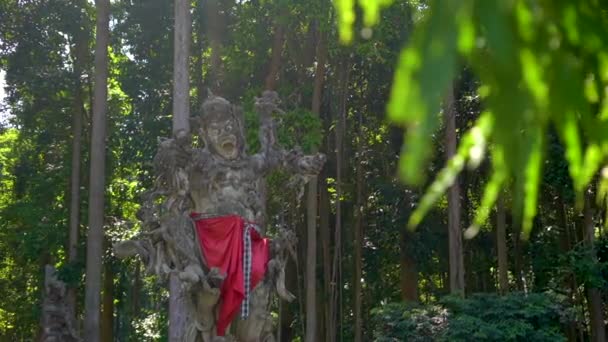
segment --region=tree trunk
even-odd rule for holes
[[[138,318],[140,311],[140,296],[142,284],[141,275],[141,264],[139,260],[135,260],[135,272],[133,280],[131,296],[131,310],[132,318]]]
[[[306,266],[306,342],[314,342],[316,339],[316,312],[316,262],[317,240],[318,191],[318,179],[316,176],[311,178],[308,184],[307,199],[307,243]],[[325,72],[326,46],[323,36],[321,36],[317,48],[317,65],[315,74],[311,112],[317,116],[319,116]]]
[[[221,59],[222,47],[222,40],[225,23],[224,15],[221,10],[221,1],[215,0],[207,0],[207,31],[211,49],[210,68],[207,82],[211,90],[216,94],[221,94],[222,84],[222,63]]]
[[[316,238],[317,212],[317,183],[318,185],[317,177],[312,177],[308,183],[307,200],[307,219],[306,274],[306,332],[305,334],[307,342],[314,342],[316,339],[316,247],[317,242]]]
[[[504,195],[500,194],[497,202],[496,235],[497,256],[498,262],[498,269],[499,291],[501,294],[505,294],[509,292],[508,275],[508,260],[506,236],[506,218],[504,204]]]
[[[110,0],[96,0],[97,16],[95,59],[95,75],[94,98],[92,125],[90,173],[89,200],[89,230],[87,238],[86,278],[85,291],[85,307],[84,340],[88,342],[98,342],[100,338],[100,305],[102,258],[104,235],[103,227],[104,221],[105,162],[106,134],[107,90],[108,66],[109,16]]]
[[[343,57],[339,80],[340,101],[338,107],[338,113],[335,131],[335,142],[336,146],[335,150],[336,162],[336,212],[334,238],[334,250],[332,264],[332,269],[330,293],[329,299],[330,303],[328,320],[330,324],[328,328],[329,336],[328,342],[336,341],[338,332],[341,327],[339,323],[341,311],[340,299],[341,287],[341,264],[342,258],[341,254],[342,246],[342,204],[341,200],[343,192],[342,185],[342,167],[344,148],[343,144],[346,110],[346,100],[348,92],[348,81],[349,65],[347,57]]]
[[[175,0],[174,5],[175,20],[174,41],[173,90],[173,126],[172,130],[175,137],[180,134],[189,134],[190,130],[189,123],[189,61],[191,34],[191,24],[190,1],[186,0]],[[185,334],[189,318],[186,311],[185,295],[177,275],[172,272],[169,282],[169,291],[170,295],[169,304],[169,341],[174,342],[183,341]]]
[[[197,19],[195,26],[196,30],[196,44],[194,48],[195,62],[194,70],[195,70],[193,77],[196,90],[196,99],[195,110],[200,110],[202,106],[203,102],[207,95],[203,78],[204,44],[204,28],[203,19],[205,15],[204,1],[200,0],[197,5],[195,15]]]
[[[523,242],[521,236],[522,231],[521,229],[521,225],[517,224],[517,228],[513,229],[513,247],[514,261],[513,268],[515,283],[516,287],[518,291],[524,291],[523,270]]]
[[[355,265],[353,285],[354,289],[354,317],[355,323],[354,342],[362,342],[362,277],[363,259],[362,255],[363,241],[363,208],[364,204],[363,193],[364,182],[363,165],[363,142],[365,141],[363,136],[361,112],[359,112],[359,124],[358,137],[356,175],[356,206],[354,212],[355,216],[354,235],[354,263]]]
[[[400,272],[400,282],[401,298],[405,301],[418,302],[418,274],[415,260],[408,249],[408,244],[412,234],[404,230],[401,234],[401,249]]]
[[[283,8],[280,11],[281,14],[275,19],[275,32],[274,30],[272,49],[271,59],[266,79],[265,80],[265,89],[275,89],[278,78],[281,63],[281,59],[283,48],[285,41],[285,28],[284,21],[282,17]]]
[[[562,195],[558,193],[556,203],[556,222],[559,230],[559,244],[560,252],[564,254],[568,252],[571,248],[571,244],[569,230],[567,223],[566,210],[566,206]],[[568,341],[577,341],[577,326],[575,322],[569,322],[566,326],[566,334],[568,337]],[[566,289],[569,289],[571,305],[575,305],[572,299],[575,292],[572,277],[565,278],[561,286]]]
[[[174,136],[178,131],[184,131],[184,133],[189,133],[189,105],[189,62],[191,33],[190,29],[191,23],[190,2],[183,0],[175,0],[174,4],[175,18],[174,43],[173,88],[173,132]]]
[[[460,224],[460,187],[457,178],[453,185],[450,187],[448,195],[448,224],[449,246],[450,291],[451,294],[464,295],[464,264],[463,257],[462,236]],[[454,88],[450,87],[445,100],[445,107],[444,109],[446,121],[446,156],[449,161],[455,154],[457,145],[456,126],[456,122],[455,118],[456,114],[454,95]]]
[[[111,263],[107,262],[104,267],[105,271],[104,277],[103,296],[103,306],[101,326],[101,342],[113,342],[113,324],[114,318],[113,314],[114,308],[113,301],[114,303],[114,286],[113,282],[114,278],[114,274]]]
[[[587,301],[590,317],[591,341],[596,342],[601,342],[606,341],[606,336],[603,311],[602,295],[599,289],[592,286],[587,285]],[[585,194],[584,203],[584,215],[585,243],[589,249],[591,249],[594,260],[597,262],[594,249],[595,231],[595,226],[593,218],[593,211],[592,204],[593,198],[592,193],[589,189]]]
[[[281,300],[279,301],[280,309],[279,335],[277,339],[278,342],[291,342],[294,336],[294,329],[293,325],[295,316],[293,310],[290,310],[290,303]],[[286,283],[286,287],[289,289],[294,289],[298,288],[298,278],[296,260],[289,260],[285,271]]]
[[[323,177],[321,184],[319,196],[320,208],[319,212],[320,220],[320,232],[319,236],[321,240],[321,252],[323,260],[323,294],[324,303],[323,308],[325,321],[324,324],[325,327],[323,336],[320,340],[330,341],[330,329],[332,329],[330,311],[330,301],[326,299],[330,298],[331,292],[331,258],[330,245],[331,241],[330,230],[330,204],[329,195],[327,189],[326,177]]]
[[[72,107],[73,115],[72,132],[73,136],[72,145],[71,168],[69,194],[70,201],[69,208],[69,225],[68,258],[69,263],[73,265],[77,262],[78,256],[78,241],[80,222],[80,197],[82,136],[84,112],[84,93],[82,88],[81,79],[87,51],[87,45],[86,36],[82,28],[78,28],[74,35],[74,73],[75,85],[73,102]],[[68,306],[68,313],[70,321],[76,323],[76,288],[69,286],[67,290],[66,299]]]

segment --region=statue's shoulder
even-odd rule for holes
[[[211,164],[213,164],[212,157],[211,153],[206,149],[204,148],[193,148],[192,150],[192,154],[191,161],[192,165],[197,168],[206,168],[210,167]]]
[[[266,156],[262,153],[259,152],[254,154],[246,156],[246,161],[249,167],[253,168],[254,170],[263,169],[265,166],[266,160]]]

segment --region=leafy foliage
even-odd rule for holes
[[[456,297],[445,297],[436,305],[419,306],[410,304],[390,304],[374,309],[374,341],[468,341],[472,339],[479,341],[566,341],[561,332],[562,325],[573,318],[572,313],[563,298],[550,293],[514,293],[503,297],[492,294],[477,294],[467,299]]]
[[[487,110],[464,138],[458,152],[431,186],[409,225],[415,226],[468,162],[475,166],[487,149],[493,162],[493,172],[487,183],[480,210],[469,231],[469,235],[475,235],[494,203],[499,189],[504,186],[509,178],[513,178],[516,196],[515,214],[521,217],[524,235],[529,235],[537,209],[537,196],[540,183],[549,127],[554,126],[565,147],[565,155],[579,205],[584,191],[608,155],[608,97],[602,91],[608,81],[608,23],[605,4],[595,1],[494,1],[469,0],[453,2],[430,1],[407,47],[403,50],[396,70],[388,112],[389,119],[407,129],[400,168],[402,178],[410,184],[420,184],[424,179],[422,170],[430,155],[429,138],[438,127],[441,97],[451,90],[453,79],[463,64],[470,64],[482,82],[478,92]],[[370,17],[382,1],[376,1],[375,7],[362,6],[363,12]],[[340,7],[342,18],[350,18],[353,12]],[[342,30],[351,29],[342,21]]]

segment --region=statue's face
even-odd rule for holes
[[[239,158],[240,154],[244,151],[244,140],[241,121],[242,113],[239,108],[234,106],[228,101],[223,98],[215,96],[212,96],[203,103],[203,110],[201,118],[203,138],[209,151],[225,159],[231,160]]]
[[[205,131],[206,139],[206,143],[209,144],[209,149],[224,158],[230,160],[238,158],[240,153],[240,142],[238,138],[240,134],[239,123],[231,116],[215,117],[207,123]]]

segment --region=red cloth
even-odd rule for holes
[[[191,214],[195,220],[198,238],[204,258],[209,268],[216,267],[226,276],[220,288],[220,307],[217,325],[217,336],[225,336],[225,330],[238,312],[240,305],[244,298],[244,285],[243,262],[244,244],[243,237],[245,226],[244,218],[235,215],[201,219],[196,219],[197,214]],[[250,229],[252,246],[251,289],[255,287],[263,277],[266,271],[269,257],[269,240],[261,237],[255,229]]]

